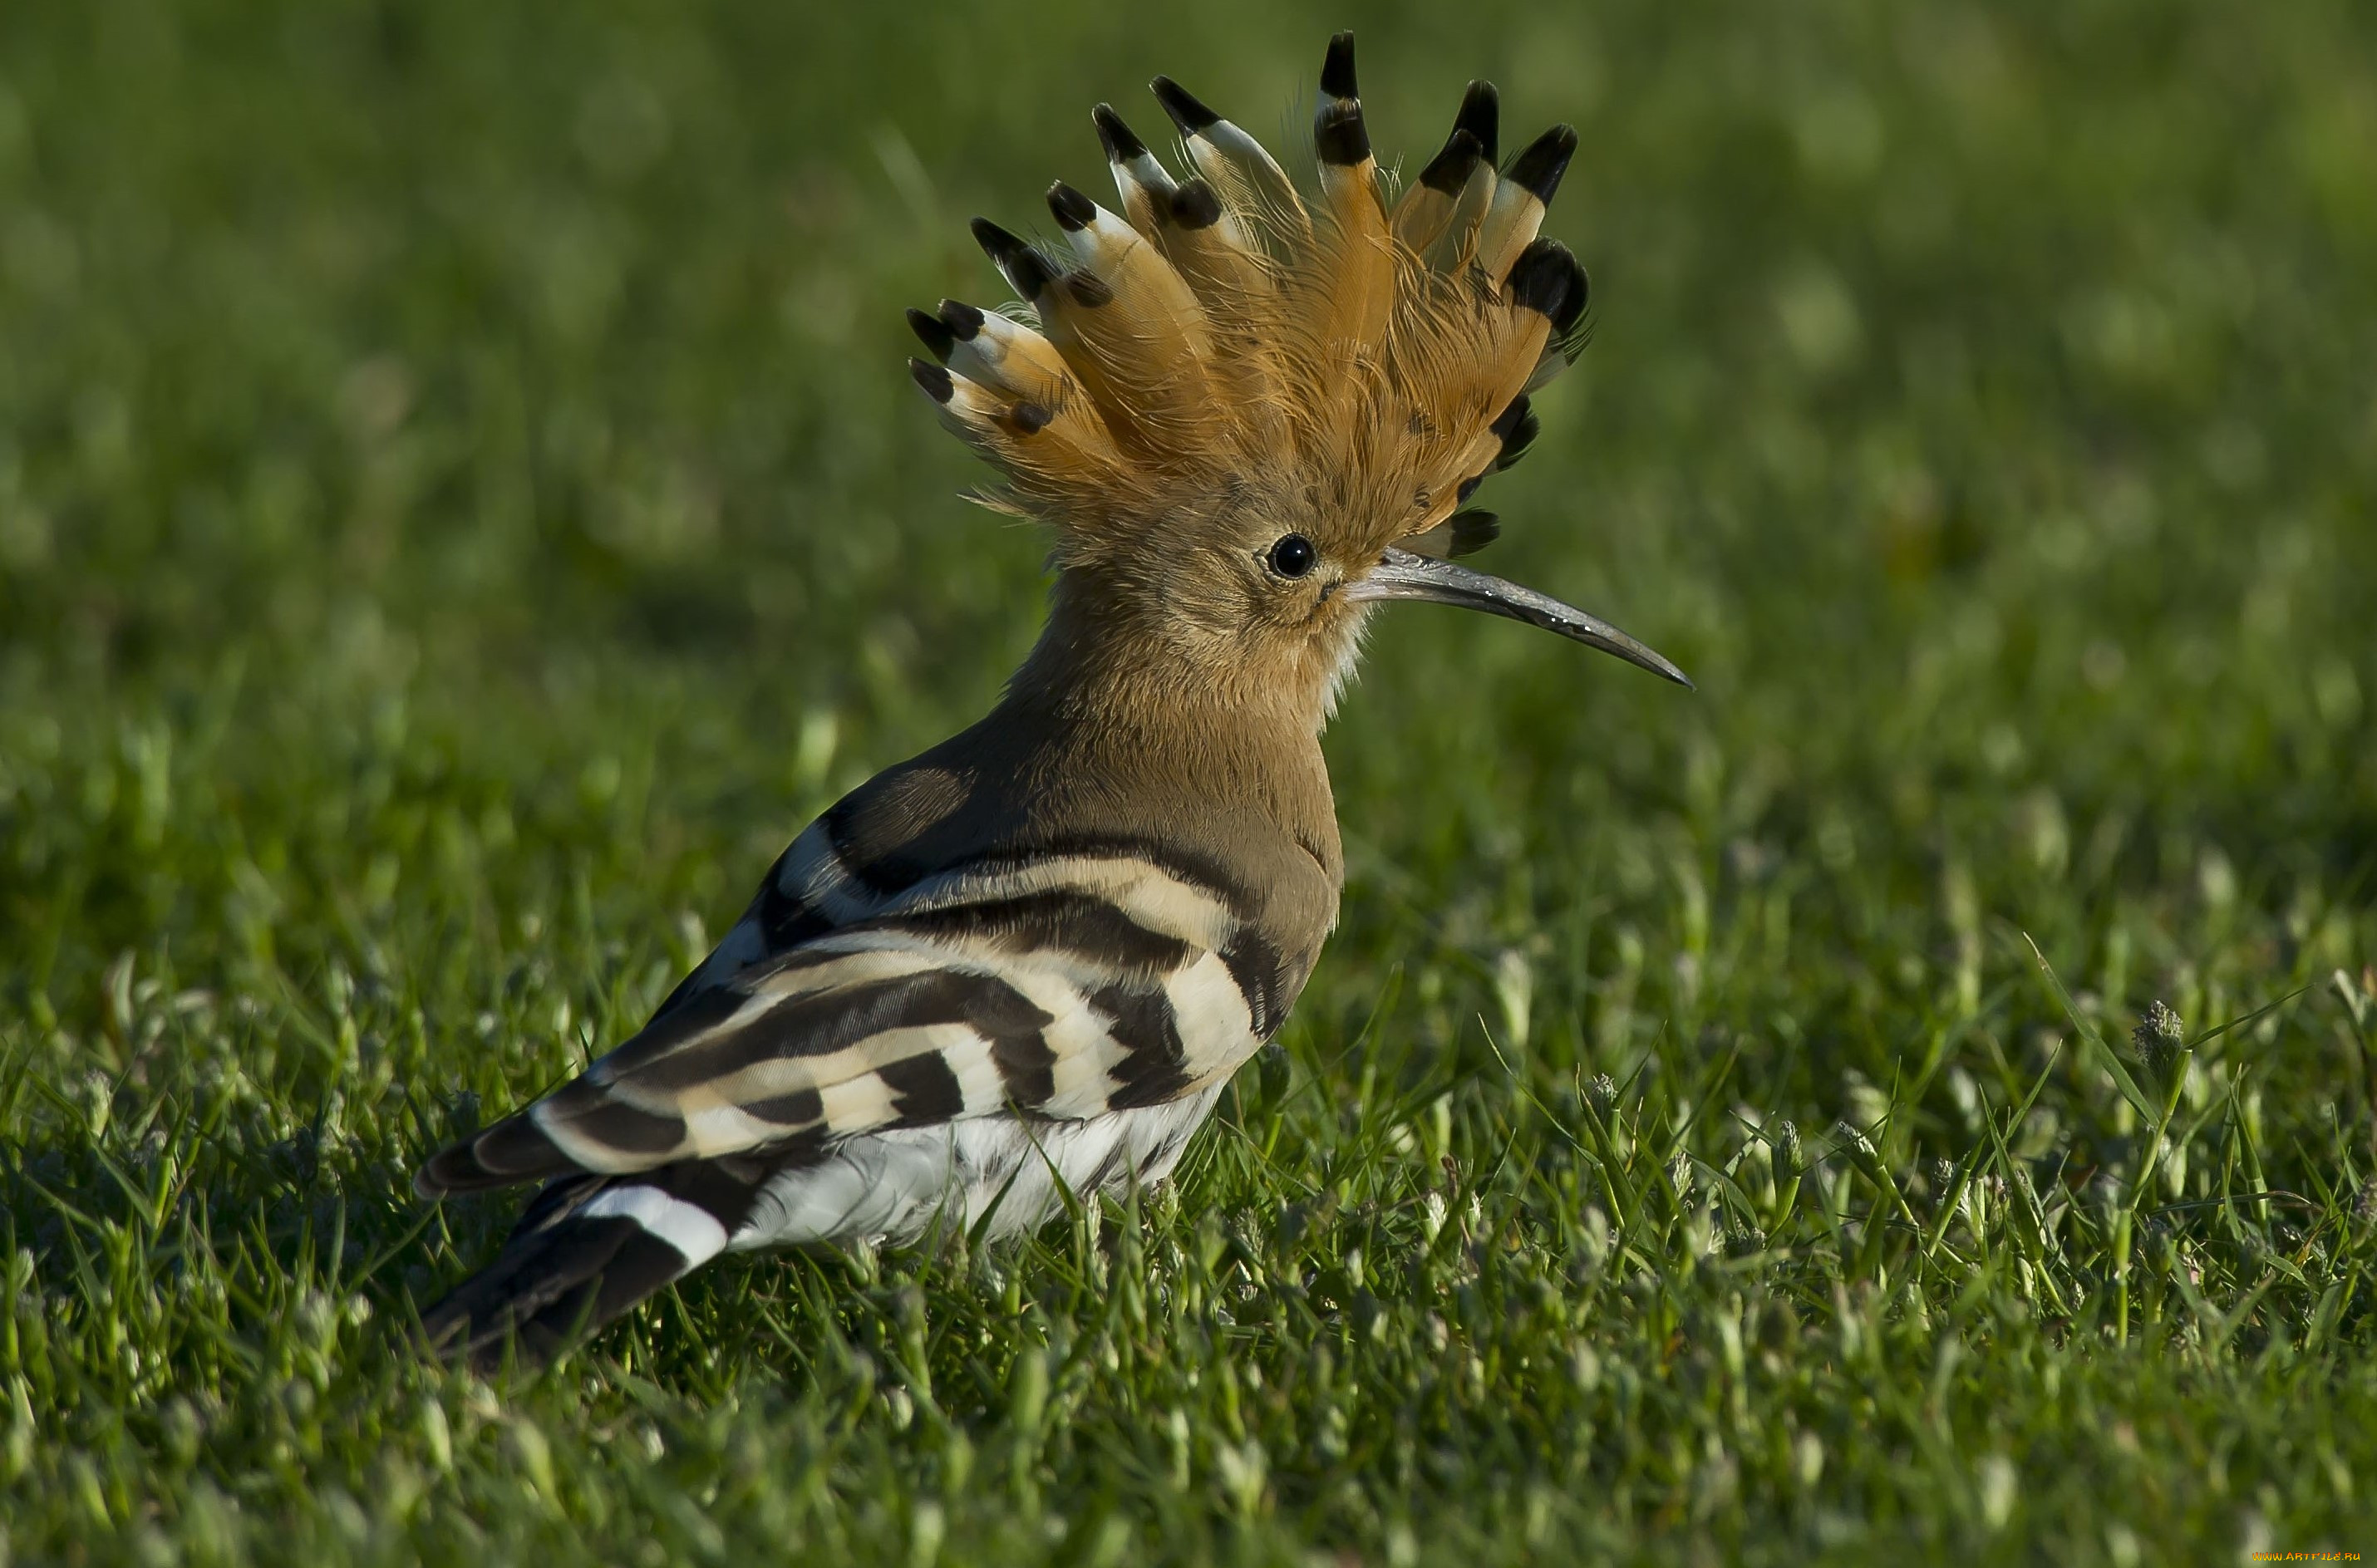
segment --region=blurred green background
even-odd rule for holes
[[[429,1147],[619,1037],[733,917],[777,849],[842,790],[975,717],[1036,631],[1045,540],[956,498],[980,476],[907,385],[902,305],[1001,297],[964,220],[1033,226],[1050,178],[1105,187],[1088,106],[1108,99],[1153,139],[1161,70],[1268,137],[1307,101],[1328,31],[1354,26],[1373,137],[1417,166],[1473,75],[1500,84],[1508,144],[1567,119],[1583,145],[1548,225],[1592,270],[1597,327],[1580,366],[1538,400],[1545,437],[1484,495],[1507,529],[1486,565],[1609,615],[1694,673],[1694,696],[1515,627],[1415,608],[1386,616],[1329,745],[1352,873],[1342,929],[1291,1030],[1281,1090],[1238,1108],[1284,1169],[1425,1184],[1432,1158],[1374,1141],[1449,1091],[1448,1154],[1569,1158],[1541,1126],[1596,1072],[1681,1101],[1734,1049],[1719,1099],[1819,1128],[1847,1116],[1916,1187],[2044,1073],[2022,1155],[2072,1191],[2131,1156],[2125,1108],[2037,976],[2026,932],[2108,1038],[2158,996],[2201,1028],[2312,988],[2207,1055],[2271,1184],[2310,1193],[2342,1229],[2222,1230],[2241,1301],[2268,1254],[2290,1258],[2296,1339],[2327,1289],[2302,1251],[2347,1233],[2371,1117],[2358,980],[2377,953],[2377,20],[2353,4],[1267,5],[986,7],[95,0],[0,7],[0,1180],[16,1319],[0,1321],[5,1531],[22,1560],[460,1548],[646,1539],[688,1556],[767,1538],[749,1512],[699,1533],[602,1435],[744,1410],[663,1488],[714,1495],[779,1411],[837,1408],[832,1378],[742,1323],[744,1295],[793,1292],[820,1324],[864,1290],[821,1265],[759,1265],[687,1289],[615,1368],[541,1384],[522,1422],[383,1348],[388,1328],[500,1233],[494,1205],[424,1223],[403,1183]],[[1049,1451],[1045,1533],[973,1538],[985,1555],[1153,1550],[1285,1561],[1315,1544],[1379,1562],[1464,1550],[1683,1553],[1686,1524],[1739,1552],[1932,1549],[2008,1514],[1904,1461],[1904,1435],[1737,1476],[1711,1511],[1699,1428],[1656,1464],[1619,1442],[1644,1396],[1512,1456],[1492,1416],[1540,1397],[1541,1350],[1484,1372],[1468,1414],[1418,1426],[1442,1473],[1272,1439],[1272,1480],[1200,1460],[1177,1511],[1128,1453],[1163,1420],[1127,1370],[1073,1408],[1119,1437]],[[2368,1524],[2369,1327],[2354,1285],[2301,1366],[2307,1423],[2237,1442],[2269,1386],[2213,1394],[2116,1357],[2108,1375],[2167,1394],[2183,1457],[1996,1442],[2040,1493],[2005,1550],[2122,1557],[2087,1510],[2131,1498],[2130,1552]],[[925,1438],[857,1420],[832,1495],[877,1497],[838,1550],[921,1560],[983,1507]],[[1965,1371],[1977,1409],[2057,1411],[2053,1336]],[[1199,1192],[1260,1229],[1306,1178],[1225,1173]],[[1675,1145],[1720,1165],[1746,1135],[1714,1109]],[[963,1313],[964,1279],[917,1263],[931,1313]],[[1541,1473],[1562,1500],[1545,1526],[1503,1485]],[[1822,1267],[1793,1286],[1812,1325],[1836,1298]],[[281,1342],[329,1312],[314,1362]]]

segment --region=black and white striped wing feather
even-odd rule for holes
[[[419,1181],[427,1194],[587,1173],[618,1175],[766,1151],[824,1148],[867,1133],[1006,1114],[1069,1122],[1193,1097],[1224,1080],[1278,1026],[1281,962],[1223,878],[1139,844],[1083,844],[985,857],[890,888],[854,874],[837,849],[828,817],[788,849],[747,917],[644,1029],[560,1090],[435,1158]]]

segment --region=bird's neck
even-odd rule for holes
[[[983,730],[1025,742],[1031,754],[1014,758],[1019,771],[1064,792],[1083,785],[1114,801],[1140,796],[1168,814],[1195,813],[1220,820],[1253,818],[1267,821],[1312,852],[1333,873],[1340,862],[1332,799],[1319,741],[1321,699],[1296,690],[1296,682],[1265,683],[1259,672],[1217,669],[1106,606],[1112,599],[1060,579],[1046,628]]]
[[[1298,986],[1335,919],[1344,860],[1314,717],[1212,679],[1098,616],[1084,616],[1061,590],[1048,629],[995,710],[962,733],[871,778],[830,813],[838,854],[863,873],[895,885],[985,854],[1057,845],[1138,846],[1221,871],[1222,883],[1242,899]]]
[[[1162,612],[1108,584],[1088,579],[1077,567],[1059,576],[1042,636],[1010,682],[1007,703],[1077,723],[1145,725],[1191,734],[1207,728],[1226,729],[1254,745],[1289,754],[1317,754],[1317,738],[1327,719],[1335,671],[1296,659],[1257,661],[1165,625]]]

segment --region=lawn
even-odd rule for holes
[[[2246,1562],[2250,1552],[2377,1548],[2377,15],[2342,0],[2256,6],[2103,0],[1977,5],[1202,5],[1165,14],[1060,0],[1024,11],[773,4],[505,6],[477,0],[38,0],[0,9],[0,1562]],[[1163,70],[1266,135],[1308,101],[1327,32],[1353,24],[1380,147],[1432,152],[1470,76],[1499,79],[1511,132],[1572,120],[1583,145],[1549,223],[1594,272],[1595,335],[1578,369],[1538,399],[1544,439],[1486,494],[1507,535],[1482,564],[1610,615],[1693,672],[1694,695],[1523,628],[1418,607],[1389,612],[1328,745],[1350,861],[1343,922],[1277,1048],[1246,1069],[1168,1192],[1056,1225],[1025,1245],[747,1259],[699,1275],[545,1374],[480,1381],[409,1353],[403,1325],[500,1240],[511,1205],[412,1196],[423,1157],[623,1038],[734,918],[779,848],[845,788],[977,716],[1036,631],[1045,540],[958,498],[980,475],[908,385],[902,305],[1001,296],[964,220],[1032,225],[1050,178],[1104,185],[1089,105],[1162,125],[1141,83]],[[2184,1025],[2132,1038],[2157,1001]]]

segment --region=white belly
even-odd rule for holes
[[[1084,1200],[1103,1191],[1165,1181],[1221,1090],[1218,1085],[1176,1101],[1069,1121],[1024,1121],[1010,1115],[977,1116],[935,1126],[888,1131],[853,1138],[816,1164],[781,1172],[764,1186],[751,1217],[728,1243],[733,1251],[829,1241],[913,1240],[941,1214],[970,1230],[990,1214],[987,1234],[994,1238],[1033,1229],[1060,1211],[1065,1190]]]

